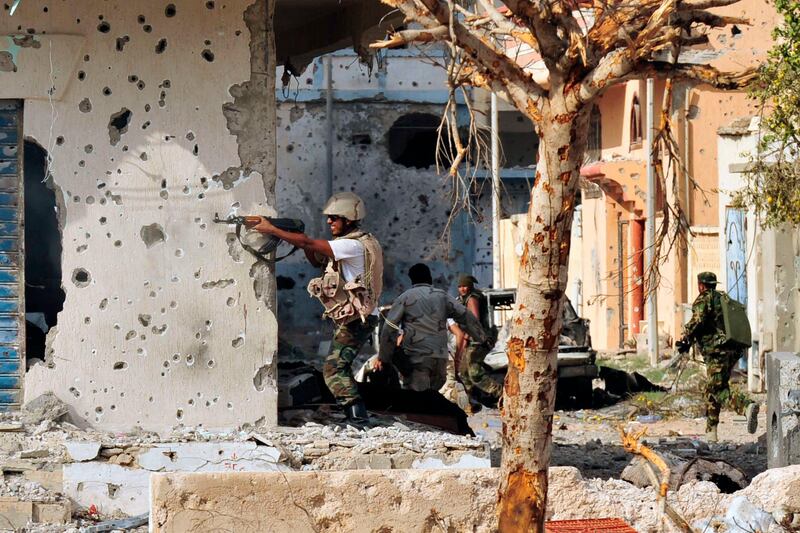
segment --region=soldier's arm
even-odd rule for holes
[[[325,257],[334,258],[334,254],[330,245],[329,241],[321,239],[314,239],[302,233],[289,232],[276,227],[265,218],[263,216],[260,222],[255,226],[252,229],[261,233],[272,235],[298,248],[303,249],[310,262],[309,252],[319,254]],[[321,266],[316,264],[312,261],[315,266]]]
[[[448,301],[447,305],[448,313],[448,317],[454,319],[465,333],[478,342],[482,342],[486,340],[486,335],[476,315],[450,296],[448,296]],[[476,300],[471,297],[470,301]]]
[[[705,320],[707,311],[707,298],[701,297],[694,302],[692,309],[692,317],[683,327],[683,339],[687,341],[693,341],[699,328]]]
[[[385,317],[385,323],[381,331],[379,347],[379,362],[387,364],[391,363],[397,344],[397,340],[399,333],[396,328],[401,326],[404,314],[404,304],[401,296],[395,302],[388,313]]]

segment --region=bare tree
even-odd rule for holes
[[[509,364],[502,407],[503,423],[502,481],[497,499],[500,531],[543,531],[557,371],[557,351],[570,245],[570,234],[581,165],[586,150],[589,114],[593,101],[612,85],[628,80],[659,76],[692,80],[725,89],[738,89],[750,80],[754,73],[724,74],[710,66],[681,62],[681,48],[708,41],[705,30],[730,24],[745,24],[745,20],[712,13],[710,9],[734,4],[739,0],[503,0],[500,8],[491,0],[380,0],[402,12],[410,28],[395,32],[373,48],[393,47],[414,43],[444,42],[451,50],[447,76],[452,89],[472,85],[496,92],[531,120],[540,139],[537,170],[532,189],[520,268],[517,302],[508,347]],[[539,55],[547,73],[547,82],[537,81],[510,52],[510,44],[526,46]],[[462,158],[455,157],[449,173],[455,176]],[[456,145],[455,156],[467,148]]]

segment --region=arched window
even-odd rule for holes
[[[641,107],[639,101],[638,96],[634,95],[631,108],[630,119],[630,141],[631,145],[642,144],[643,136],[641,118]]]

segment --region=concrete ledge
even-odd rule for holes
[[[496,469],[468,470],[407,470],[269,473],[265,472],[152,474],[151,479],[151,532],[215,531],[304,533],[344,531],[357,533],[382,532],[417,532],[437,530],[488,533],[494,531],[495,503],[498,478]]]

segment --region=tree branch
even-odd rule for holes
[[[440,26],[430,29],[420,29],[404,30],[391,33],[389,39],[370,44],[369,47],[374,49],[393,48],[414,43],[426,43],[443,40],[448,36],[448,30],[447,26]]]

